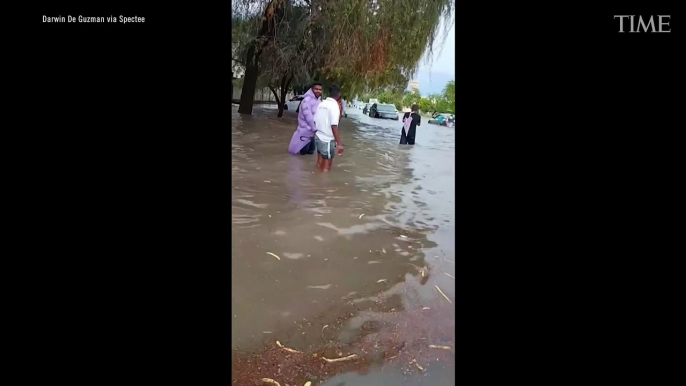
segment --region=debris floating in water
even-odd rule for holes
[[[263,331],[264,334],[270,334],[273,332],[269,331]]]
[[[403,235],[400,235],[401,238],[405,238],[406,240],[407,236]]]
[[[266,180],[263,182],[267,183],[271,183],[271,181]]]
[[[386,254],[386,252],[385,248],[382,248],[382,253],[385,254]]]
[[[274,385],[280,386],[280,384],[276,381],[272,379],[268,378],[262,378],[262,382],[265,383],[276,384]]]
[[[322,339],[326,345],[326,339],[324,337],[324,329],[328,327],[328,325],[324,325],[322,329],[321,334]],[[315,355],[316,357],[316,352]]]
[[[365,214],[364,213],[360,215],[359,218],[360,220]]]
[[[276,259],[281,260],[280,257],[275,254],[270,252],[265,252],[268,254],[275,257]]]
[[[449,274],[444,272],[445,276],[446,274],[447,276],[452,278],[455,279],[455,277],[454,277]]]
[[[312,286],[308,286],[308,288],[317,289],[327,289],[331,287],[331,284],[326,284],[328,285]]]
[[[425,277],[425,273],[423,269],[420,271],[422,277]]]
[[[431,308],[427,307],[423,307],[422,310],[428,310]]]
[[[379,283],[385,282],[388,280],[386,279],[381,279],[376,282]]]
[[[311,386],[311,381],[307,381],[303,386]]]
[[[430,348],[441,349],[449,350],[452,348],[448,346],[436,345],[429,345]]]
[[[329,359],[322,357],[322,359],[329,363],[336,362],[344,361],[349,360],[356,359],[358,356],[356,354],[352,354],[350,355],[345,357],[332,359]]]
[[[277,340],[276,342],[277,346],[278,346],[284,350],[289,352],[296,353],[303,353],[300,351],[288,348],[284,346]]]
[[[412,359],[414,360],[410,363],[414,363],[415,365],[419,370],[423,372],[424,370],[424,368],[417,363],[416,359]]]
[[[289,259],[297,259],[304,258],[305,256],[304,254],[300,253],[294,253],[284,252],[285,257],[286,257]]]
[[[435,287],[444,298],[452,304],[452,300],[451,302],[450,300],[436,284]]]

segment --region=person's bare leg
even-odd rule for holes
[[[327,159],[323,161],[323,171],[325,172],[329,172],[330,169],[332,164],[332,159]]]
[[[317,157],[316,168],[320,170],[322,170],[323,166],[323,159],[321,153],[317,152]]]

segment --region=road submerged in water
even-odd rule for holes
[[[335,158],[330,173],[314,172],[316,155],[295,156],[287,153],[287,147],[296,125],[296,114],[288,111],[278,119],[274,107],[256,106],[252,115],[238,115],[235,105],[232,109],[232,385],[270,384],[272,380],[283,386],[300,386],[310,381],[313,386],[398,385],[455,385],[455,130],[425,123],[417,129],[417,143],[413,146],[399,146],[401,122],[369,118],[351,107],[339,126],[346,152]]]

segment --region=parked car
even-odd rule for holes
[[[399,120],[399,116],[395,105],[387,104],[375,103],[369,110],[369,116],[375,118],[379,118]]]
[[[298,108],[300,104],[304,97],[303,95],[298,95],[300,96],[296,96],[284,104],[284,110],[293,111],[297,111]]]

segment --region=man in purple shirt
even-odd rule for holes
[[[292,154],[313,154],[315,150],[315,146],[314,137],[317,130],[314,121],[314,114],[320,102],[320,98],[322,93],[322,83],[314,83],[310,90],[305,94],[299,107],[298,120],[298,125],[289,144],[288,151]]]

